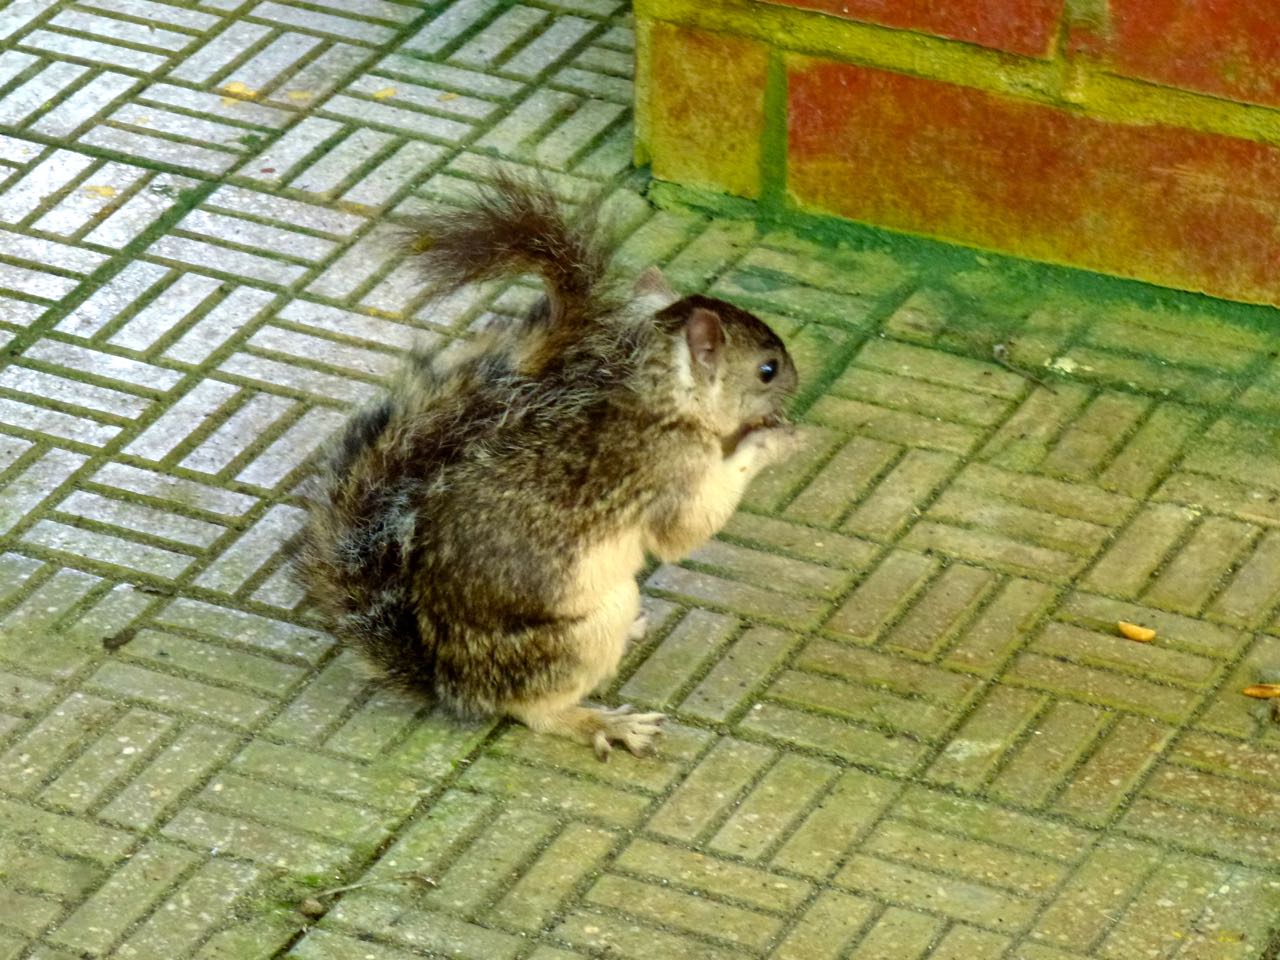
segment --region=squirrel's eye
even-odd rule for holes
[[[762,382],[767,384],[772,381],[776,375],[778,367],[777,361],[772,359],[760,364],[758,369],[759,377]]]

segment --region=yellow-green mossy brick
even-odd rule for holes
[[[730,35],[694,30],[658,21],[651,24],[647,78],[649,152],[655,178],[751,198],[759,196],[761,140],[764,127],[764,97],[768,56],[767,45]]]

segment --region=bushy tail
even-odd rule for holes
[[[410,245],[425,279],[434,283],[442,293],[476,282],[527,272],[539,273],[546,283],[550,326],[579,325],[608,310],[607,269],[613,246],[605,241],[599,219],[599,201],[584,203],[574,214],[568,216],[545,182],[532,182],[501,171],[467,206],[424,218],[414,225]]]

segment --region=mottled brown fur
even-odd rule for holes
[[[544,189],[504,179],[471,209],[430,224],[415,245],[425,273],[444,287],[529,269],[543,274],[548,299],[523,321],[455,351],[415,353],[383,402],[356,415],[322,462],[309,492],[309,521],[297,541],[298,575],[336,635],[393,681],[425,692],[460,715],[511,715],[533,728],[574,737],[606,756],[612,741],[644,753],[657,733],[660,716],[581,707],[578,701],[614,672],[640,605],[635,579],[647,551],[668,559],[682,556],[726,522],[750,478],[789,443],[790,429],[781,425],[782,404],[795,386],[795,370],[781,341],[759,319],[720,300],[676,296],[654,269],[641,275],[629,297],[615,295],[603,270],[610,253],[590,219],[566,219]]]

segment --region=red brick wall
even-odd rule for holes
[[[1065,0],[880,0],[762,0],[821,12],[843,18],[922,32],[1018,54],[1037,57],[1050,56]]]
[[[1079,30],[1093,42],[1080,44],[1082,53],[1091,49],[1106,68],[1124,75],[1221,97],[1280,107],[1280,4],[1265,0],[1110,0],[1109,30]]]
[[[1088,0],[1065,9],[1061,0],[672,0],[637,0],[642,43],[641,151],[654,160],[655,176],[767,201],[797,212],[833,215],[987,248],[1249,301],[1280,302],[1280,7],[1258,0]],[[701,52],[682,61],[684,80],[667,88],[643,63],[650,50]],[[711,103],[714,118],[680,120],[666,105],[680,91],[684,103]]]

